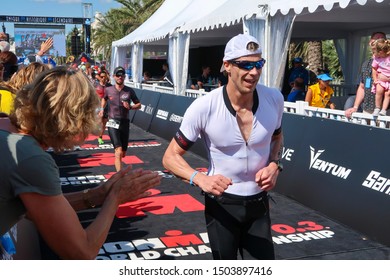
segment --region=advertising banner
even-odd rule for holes
[[[146,131],[149,131],[150,125],[155,114],[156,110],[161,94],[162,93],[151,91],[145,90],[144,89],[140,100],[141,102],[141,109],[136,111],[132,121],[133,123]]]
[[[285,138],[283,156],[284,170],[279,177],[276,190],[281,193],[293,198],[311,208],[319,211],[385,244],[390,246],[390,225],[387,214],[390,210],[390,172],[386,162],[386,157],[390,152],[388,141],[389,130],[345,123],[321,118],[299,116],[291,114],[284,114],[283,121],[283,129]]]
[[[183,96],[179,96],[168,94],[162,94],[162,95],[159,101],[157,110],[150,127],[150,132],[159,136],[169,141],[175,134],[178,130],[180,126],[185,112],[188,107],[194,100],[193,98]]]

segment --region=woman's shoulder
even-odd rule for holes
[[[7,138],[8,147],[11,152],[15,151],[18,157],[18,160],[23,160],[27,158],[36,156],[51,157],[39,144],[32,136],[24,134],[6,131],[1,131],[3,132],[3,136]]]

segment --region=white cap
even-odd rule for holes
[[[226,45],[224,53],[223,61],[227,61],[235,59],[244,56],[252,55],[257,54],[261,54],[262,52],[260,45],[257,39],[254,37],[248,34],[240,34],[230,39],[228,43]],[[256,43],[260,47],[255,50],[249,50],[247,49],[247,45],[252,42]]]

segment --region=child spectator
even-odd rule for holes
[[[372,74],[373,84],[372,91],[375,95],[375,105],[376,107],[373,113],[374,116],[382,115],[386,115],[388,107],[390,103],[390,40],[382,39],[378,39],[372,43],[374,58],[373,56],[372,69]]]
[[[304,101],[306,93],[305,92],[305,83],[303,78],[297,77],[299,78],[296,78],[293,84],[293,87],[287,98],[287,101],[290,102],[295,102],[299,100]]]

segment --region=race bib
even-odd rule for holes
[[[106,127],[110,127],[115,129],[119,129],[120,123],[120,122],[113,119],[109,119],[107,123],[106,122]]]

